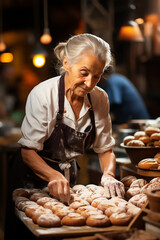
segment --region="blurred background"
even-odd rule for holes
[[[67,40],[72,35],[87,32],[101,37],[111,45],[112,53],[115,59],[115,63],[116,71],[128,77],[142,95],[152,119],[159,116],[160,90],[160,70],[159,66],[160,58],[160,0],[76,0],[60,1],[54,0],[0,0],[0,78],[1,98],[4,99],[6,111],[9,118],[20,123],[23,117],[25,104],[27,96],[31,89],[38,83],[56,75],[55,64],[55,60],[53,54],[53,49],[59,41]],[[127,25],[137,27],[139,32],[135,33],[121,31],[122,26]],[[42,58],[36,63],[34,57],[41,53]],[[3,108],[1,105],[1,113]],[[139,34],[138,36],[133,34]]]
[[[3,239],[3,231],[7,185],[7,177],[11,168],[12,164],[9,157],[17,150],[16,142],[21,137],[20,127],[23,119],[26,100],[29,93],[34,86],[41,82],[58,74],[55,67],[56,63],[53,53],[53,49],[60,41],[64,41],[74,34],[80,34],[85,32],[94,34],[102,38],[110,44],[113,57],[115,61],[114,66],[116,72],[121,74],[128,78],[139,92],[148,110],[151,119],[155,119],[159,117],[160,102],[160,0],[55,0],[0,0],[0,159],[1,157],[0,166],[1,171],[0,176],[0,187],[1,191],[0,206],[0,226],[0,238]],[[85,162],[85,166],[81,165],[83,170],[80,181],[83,185],[89,182],[94,182],[96,174],[91,174],[89,179],[87,169],[89,161],[87,156],[83,156],[83,160],[78,162]],[[127,155],[118,148],[117,156],[122,157]],[[122,141],[124,135],[122,135],[118,143]],[[92,161],[90,166],[96,162]],[[132,133],[127,130],[127,134]],[[119,135],[124,132],[119,132]]]

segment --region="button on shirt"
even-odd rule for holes
[[[21,129],[22,133],[22,137],[18,142],[23,146],[30,148],[35,149],[39,151],[43,149],[43,142],[49,138],[55,126],[56,120],[56,116],[59,108],[58,103],[58,90],[60,77],[58,76],[42,82],[32,89],[27,99],[26,106],[26,114],[23,121]],[[93,150],[98,153],[101,153],[111,149],[114,146],[115,142],[112,136],[111,129],[111,122],[109,112],[109,104],[108,97],[104,90],[96,86],[90,93],[91,97],[92,106],[94,113],[95,119],[96,137],[95,141],[93,145]],[[84,102],[78,119],[76,119],[73,111],[69,102],[65,96],[64,102],[64,106],[63,123],[80,132],[84,132],[88,125],[91,124],[89,113],[90,104],[87,95],[84,98]]]

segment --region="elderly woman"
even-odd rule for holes
[[[98,155],[100,164],[103,174],[101,183],[104,185],[108,198],[115,196],[123,197],[124,193],[124,188],[123,184],[115,179],[115,156],[112,150],[114,143],[111,133],[111,126],[108,97],[104,90],[96,86],[102,75],[104,70],[110,65],[111,59],[111,54],[109,45],[100,38],[90,34],[82,34],[71,37],[67,42],[60,43],[55,47],[54,52],[58,60],[61,76],[54,77],[39,84],[32,90],[28,97],[26,105],[26,115],[23,121],[22,128],[22,137],[19,141],[21,148],[19,163],[21,166],[21,178],[25,186],[29,187],[42,186],[48,184],[49,190],[52,195],[58,197],[64,202],[69,202],[70,198],[70,187],[75,184],[77,170],[76,157],[82,154],[91,147]]]

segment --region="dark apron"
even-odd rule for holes
[[[69,172],[70,186],[75,185],[77,176],[77,163],[75,158],[66,157],[66,150],[68,154],[69,153],[75,152],[76,156],[81,155],[89,149],[93,143],[95,139],[95,123],[90,96],[90,94],[87,95],[91,106],[89,110],[90,117],[91,121],[91,125],[86,128],[85,132],[77,132],[72,128],[62,123],[63,118],[64,108],[64,95],[65,91],[64,80],[64,76],[61,76],[59,86],[59,110],[56,117],[56,124],[54,129],[51,135],[44,143],[44,147],[42,151],[37,152],[46,162],[50,166],[56,170],[64,174],[65,170],[64,171],[64,167],[68,162]],[[21,148],[16,156],[15,163],[15,167],[14,172],[15,170],[16,175],[14,179],[19,178],[18,182],[22,184],[21,188],[22,187],[33,188],[42,188],[47,186],[47,182],[38,177],[28,166],[24,164],[21,154]]]
[[[70,158],[66,158],[65,152],[74,152],[78,155],[82,155],[85,151],[89,149],[93,143],[95,139],[95,125],[94,114],[91,106],[89,110],[91,121],[91,125],[86,128],[85,132],[78,132],[66,125],[62,123],[63,118],[64,108],[64,76],[61,76],[60,80],[59,89],[59,111],[56,118],[56,125],[50,137],[45,141],[43,150],[37,153],[46,161],[46,163],[50,166],[64,175],[64,171],[60,168],[60,164],[64,165],[63,164],[67,162],[71,165],[69,169],[70,175],[70,186],[73,186],[76,182],[77,168],[77,164],[75,159]],[[16,188],[24,187],[27,188],[42,188],[47,186],[48,182],[44,181],[39,177],[23,162],[21,154],[21,147],[16,154],[12,158],[12,163],[13,165],[9,174],[8,185],[7,207],[6,210],[5,240],[9,240],[15,237],[17,239],[37,239],[31,233],[18,218],[15,217],[14,210],[14,204],[12,200],[12,191]],[[88,98],[91,104],[90,96],[88,93]]]

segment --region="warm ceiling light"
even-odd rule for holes
[[[40,38],[40,42],[43,44],[47,44],[51,43],[52,39],[51,34],[50,36],[50,31],[48,25],[48,0],[43,0],[44,6],[44,27],[43,34]]]
[[[140,41],[138,42],[144,41],[144,39],[141,32],[139,27],[137,23],[135,21],[129,20],[127,24],[121,27],[119,34],[119,40],[126,41]]]
[[[42,55],[38,54],[34,56],[33,57],[32,61],[34,66],[38,68],[40,68],[44,66],[46,61],[45,57]]]
[[[141,24],[145,23],[144,22],[143,18],[139,18],[135,19],[135,22],[140,25]]]
[[[49,29],[47,28],[46,30],[45,28],[43,34],[40,38],[40,42],[43,44],[47,44],[51,43],[52,39],[52,37],[51,37]]]
[[[1,37],[0,42],[0,52],[2,52],[6,50],[6,45],[2,39]]]
[[[8,52],[5,52],[1,54],[0,57],[0,62],[5,63],[9,63],[13,61],[13,54]]]

